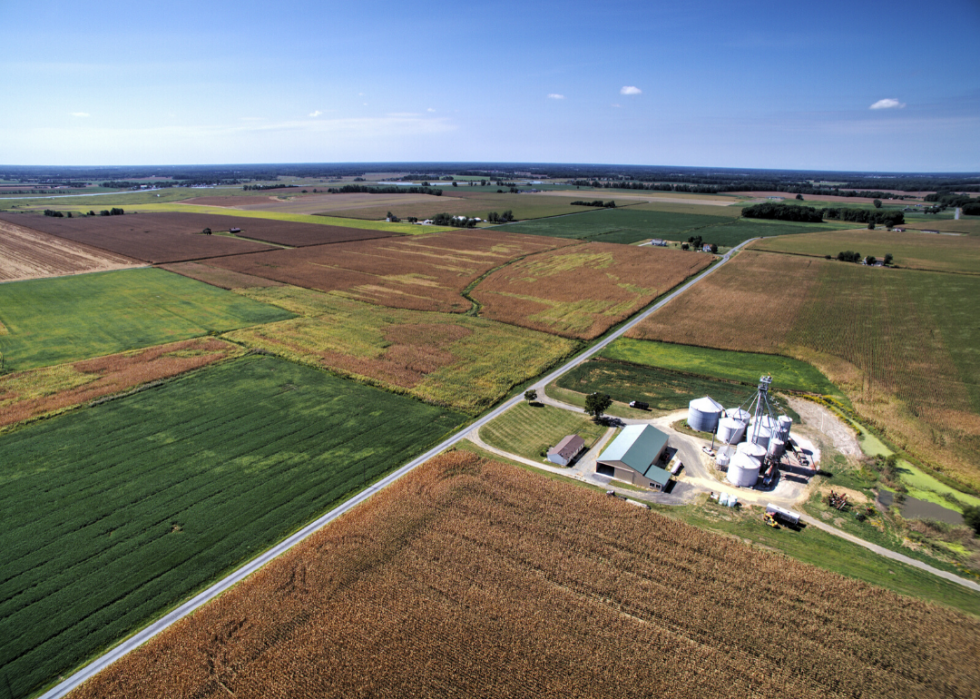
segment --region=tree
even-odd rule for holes
[[[866,260],[867,265],[871,266],[875,265],[877,261],[876,257],[872,255],[867,257]]]
[[[717,244],[711,244],[710,249],[712,254],[717,254],[718,250],[718,248]]]
[[[689,244],[687,243],[682,243],[681,247],[683,251],[684,250],[689,250]]]
[[[963,516],[964,522],[974,530],[978,534],[980,534],[980,506],[965,506],[963,512]]]
[[[591,415],[595,421],[599,420],[607,409],[611,406],[612,402],[611,398],[605,394],[593,393],[586,397],[585,408],[587,414]]]
[[[882,201],[879,199],[873,199],[873,204],[876,209],[880,209],[882,206]]]
[[[803,195],[798,193],[795,198],[796,198],[796,200],[802,201],[804,200]]]
[[[524,399],[531,403],[537,400],[537,393],[535,389],[530,389],[524,392]]]
[[[208,227],[207,227],[203,229],[202,234],[207,235],[211,235],[212,233],[211,229]]]
[[[883,264],[887,266],[891,264],[893,260],[893,255],[889,253],[884,256]]]
[[[875,229],[875,225],[874,221],[872,221],[868,223],[867,229],[869,230],[873,230]]]

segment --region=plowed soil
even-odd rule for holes
[[[418,237],[355,242],[221,258],[209,262],[215,266],[298,286],[324,291],[338,291],[352,298],[390,307],[449,312],[466,312],[472,305],[460,294],[469,284],[488,271],[518,257],[577,243],[569,240],[489,231],[452,232]]]
[[[127,655],[71,695],[74,699],[112,697],[294,697],[619,697],[823,699],[827,697],[937,698],[973,696],[979,683],[980,621],[964,614],[899,595],[745,545],[607,497],[461,452],[436,457],[154,640]]]
[[[140,266],[140,262],[123,256],[106,252],[96,248],[63,239],[5,221],[0,220],[0,282],[13,281],[112,270]]]
[[[237,272],[197,262],[182,262],[160,265],[161,268],[223,289],[241,289],[258,287],[283,286],[280,282]]]

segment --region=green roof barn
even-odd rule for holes
[[[596,473],[605,475],[640,486],[661,490],[670,479],[670,473],[655,464],[660,460],[668,441],[668,435],[650,425],[630,425],[625,428],[597,459]]]

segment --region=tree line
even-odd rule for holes
[[[436,196],[442,196],[443,190],[437,187],[419,186],[377,186],[355,185],[351,184],[340,187],[330,188],[326,191],[331,194],[344,193],[394,194],[426,194]]]
[[[826,219],[872,224],[879,224],[891,227],[905,223],[904,214],[899,211],[871,210],[837,207],[833,207],[818,209],[811,207],[772,203],[768,202],[747,207],[742,210],[742,217],[749,218],[818,223]]]
[[[604,208],[615,208],[616,206],[615,201],[611,200],[607,202],[603,202],[602,200],[587,201],[581,200],[572,201],[570,205],[577,206],[582,206]]]

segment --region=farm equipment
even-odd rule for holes
[[[774,514],[767,512],[763,514],[763,522],[768,526],[774,528],[778,528],[778,524],[774,515]]]
[[[835,491],[831,490],[826,500],[827,504],[832,507],[841,511],[845,510],[849,506],[847,494],[841,493],[836,493]]]

